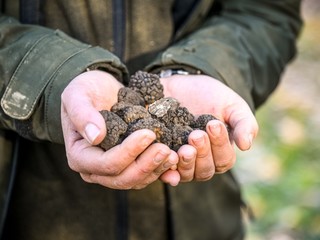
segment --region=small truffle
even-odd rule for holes
[[[129,103],[134,105],[138,105],[145,106],[145,102],[143,96],[142,98],[141,94],[136,91],[135,91],[130,88],[126,87],[123,87],[119,89],[118,96],[118,102],[122,102]]]
[[[139,105],[135,105],[123,103],[118,103],[113,106],[111,110],[115,113],[128,124],[136,121],[143,118],[151,118],[151,116],[147,110],[147,109]]]
[[[196,129],[200,129],[201,130],[206,131],[206,126],[209,121],[213,120],[217,120],[217,118],[210,114],[202,114],[204,115],[200,115],[196,120],[192,127]]]
[[[128,129],[126,133],[127,136],[131,134],[135,131],[142,129],[148,129],[153,131],[156,135],[156,142],[160,142],[165,144],[169,146],[171,146],[172,140],[172,136],[171,132],[164,124],[157,120],[152,118],[145,118],[137,121],[133,123],[128,125]]]
[[[162,121],[164,121],[167,126],[172,125],[183,125],[181,126],[193,125],[194,123],[194,116],[190,113],[186,107],[179,107],[175,109],[169,109],[166,115],[162,117]]]
[[[160,79],[158,75],[141,71],[139,71],[132,75],[129,82],[129,88],[133,89],[135,91],[140,93],[143,97],[146,103],[146,104],[150,104],[157,100],[158,100],[164,97],[162,84],[160,83]]]
[[[115,113],[105,110],[100,111],[105,121],[107,130],[106,136],[102,142],[100,143],[100,147],[104,149],[105,150],[107,150],[118,144],[122,141],[122,138],[125,133],[127,129],[127,124],[118,116]]]
[[[133,104],[124,102],[119,102],[115,103],[111,108],[111,111],[117,114],[118,116],[117,112],[121,111],[122,109],[128,106],[134,106]]]
[[[149,105],[148,108],[149,113],[157,117],[157,118],[161,118],[166,115],[169,110],[178,108],[180,104],[175,98],[170,97],[166,97],[158,100]]]
[[[175,151],[179,151],[178,150],[182,145],[187,144],[188,144],[188,138],[193,129],[189,126],[175,125],[177,126],[172,127],[172,144],[171,148]]]

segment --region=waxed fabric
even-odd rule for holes
[[[112,73],[117,79],[125,84],[130,74],[139,69],[158,72],[162,69],[175,67],[201,71],[222,81],[243,97],[254,110],[264,102],[278,84],[285,65],[296,55],[295,42],[301,27],[301,21],[299,16],[300,0],[275,1],[271,0],[219,0],[188,1],[192,9],[184,10],[182,1],[125,0],[121,1],[93,0],[66,1],[58,0],[42,0],[37,8],[41,26],[32,24],[21,24],[18,18],[23,9],[19,8],[19,0],[3,0],[0,5],[3,13],[0,17],[0,87],[1,97],[0,124],[1,130],[19,134],[22,138],[19,162],[4,235],[8,239],[146,239],[175,239],[179,240],[198,239],[243,239],[243,232],[240,208],[242,201],[238,184],[230,173],[215,176],[211,181],[200,183],[188,183],[172,188],[157,182],[140,191],[117,191],[86,183],[67,167],[60,118],[60,96],[64,88],[74,77],[88,69],[100,69]],[[8,160],[12,154],[9,147],[0,161],[6,174],[1,175],[1,199],[6,199],[7,178]],[[4,145],[10,147],[10,143],[3,141]]]
[[[42,139],[59,143],[63,143],[61,124],[59,119],[60,107],[55,101],[72,78],[94,64],[104,63],[108,71],[114,74],[121,81],[125,81],[134,70],[146,68],[151,71],[156,71],[160,68],[175,65],[185,65],[202,71],[224,82],[242,96],[253,109],[261,105],[276,86],[286,63],[291,60],[295,52],[295,41],[301,25],[299,10],[300,0],[275,1],[231,0],[215,1],[214,9],[209,9],[213,1],[198,1],[182,26],[174,31],[173,14],[168,14],[174,6],[172,1],[155,2],[150,0],[127,1],[125,25],[126,32],[121,33],[125,39],[123,56],[118,57],[113,54],[119,47],[114,41],[114,22],[109,19],[112,14],[112,8],[104,0],[94,1],[83,0],[74,2],[43,0],[43,12],[46,17],[44,21],[49,28],[45,28],[32,25],[21,25],[16,20],[4,16],[0,17],[1,44],[0,67],[1,81],[1,108],[4,112],[1,116],[1,126],[15,131],[27,138],[35,140]],[[39,81],[33,90],[28,87],[35,78]],[[32,65],[39,55],[45,61]],[[103,9],[111,14],[100,14],[99,9]],[[12,3],[18,0],[6,2],[6,7]],[[161,19],[162,24],[158,24],[157,19]],[[213,10],[219,7],[218,14]],[[157,53],[158,58],[151,62]],[[101,15],[110,17],[96,17]],[[127,70],[130,65],[130,74]]]

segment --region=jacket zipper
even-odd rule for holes
[[[112,1],[113,19],[113,30],[114,50],[114,54],[120,58],[123,62],[125,51],[124,53],[125,46],[126,22],[125,0],[114,0]]]
[[[125,44],[126,22],[125,0],[112,0],[112,15],[113,21],[112,26],[113,30],[114,50],[114,54],[119,57],[122,62],[125,56]],[[118,190],[115,195],[116,205],[116,230],[115,234],[117,240],[128,240],[129,217],[128,216],[128,195],[127,197],[128,192],[124,191]]]

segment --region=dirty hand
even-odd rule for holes
[[[117,96],[118,90],[123,86],[111,75],[101,71],[89,71],[81,74],[71,81],[62,94],[61,99],[61,118],[67,157],[70,168],[79,173],[84,181],[92,183],[96,183],[114,189],[129,189],[133,188],[137,189],[142,188],[155,181],[159,178],[163,181],[176,186],[180,180],[179,172],[169,169],[178,163],[178,155],[163,144],[152,144],[156,137],[152,131],[148,130],[140,130],[135,132],[128,137],[120,144],[106,151],[97,146],[103,139],[107,133],[104,120],[98,110],[109,109],[117,100]]]
[[[178,152],[180,160],[179,159],[178,170],[181,176],[181,181],[188,181],[195,180],[204,181],[210,179],[216,173],[222,173],[232,168],[235,162],[236,158],[235,150],[233,146],[234,141],[240,150],[246,150],[250,148],[253,140],[256,136],[258,132],[258,125],[256,119],[247,103],[238,94],[221,82],[211,77],[203,75],[174,75],[160,80],[164,87],[164,92],[165,96],[177,98],[181,104],[189,109],[189,111],[195,115],[206,114],[211,114],[222,121],[214,120],[210,121],[207,125],[206,132],[200,130],[196,130],[191,133],[189,137],[189,145],[185,145],[180,148]],[[224,123],[230,126],[231,130],[230,137]]]

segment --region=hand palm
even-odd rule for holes
[[[195,115],[206,114],[211,114],[232,127],[233,131],[232,136],[239,148],[244,150],[251,146],[251,142],[258,132],[258,126],[255,118],[250,108],[243,98],[241,98],[238,94],[221,82],[211,77],[202,75],[175,75],[170,77],[161,79],[164,89],[165,96],[173,97],[179,100],[181,104],[189,109],[189,111]]]

